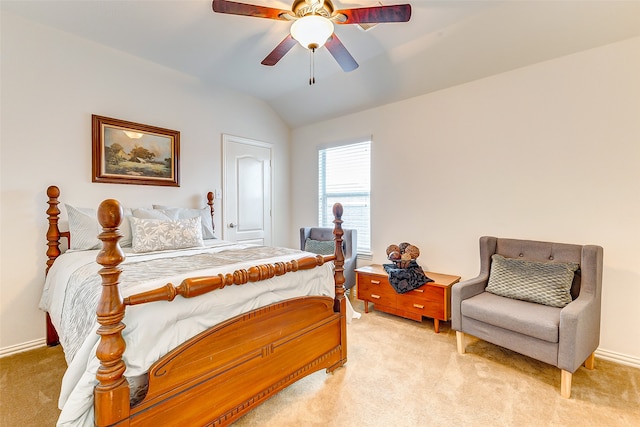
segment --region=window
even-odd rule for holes
[[[344,206],[344,212],[342,218],[344,222],[343,227],[357,230],[357,253],[370,253],[371,247],[370,240],[370,160],[371,140],[367,141],[327,148],[319,149],[319,224],[323,227],[333,227],[333,218],[332,208],[334,203],[339,202]]]

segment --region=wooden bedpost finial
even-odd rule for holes
[[[58,187],[53,185],[47,188],[47,195],[49,198],[53,198],[57,199],[59,197],[60,193],[60,191]]]
[[[124,254],[118,243],[121,236],[117,230],[123,218],[123,210],[119,202],[109,198],[100,204],[97,215],[99,223],[104,228],[98,237],[103,243],[102,248],[97,256],[96,261],[103,267],[99,272],[102,278],[102,292],[96,313],[100,326],[97,332],[100,336],[100,341],[96,353],[100,363],[96,376],[99,383],[96,387],[94,393],[96,402],[95,419],[96,425],[101,426],[111,425],[129,416],[129,386],[123,375],[126,367],[122,357],[125,350],[125,342],[122,336],[122,330],[126,327],[122,322],[125,312],[125,307],[118,287],[121,270],[118,265],[125,259]],[[111,407],[112,411],[103,412],[100,408]]]
[[[120,204],[117,200],[112,199],[108,199],[103,201],[100,205],[98,209],[98,220],[101,226],[105,229],[112,229],[118,227],[120,224],[124,215],[123,210]]]
[[[207,204],[209,205],[210,209],[212,227],[212,231],[213,229],[215,232],[214,214],[214,201],[215,197],[213,192],[208,192],[207,195]]]
[[[340,223],[342,223],[342,220],[341,220],[343,213],[344,210],[342,204],[340,203],[335,203],[333,207],[333,214],[336,219],[336,220],[340,220]]]

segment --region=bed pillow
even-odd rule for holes
[[[71,237],[70,241],[72,250],[83,250],[100,249],[103,243],[96,237],[103,231],[97,219],[97,210],[90,208],[79,208],[65,203],[67,213]],[[124,214],[119,230],[122,236],[119,242],[121,247],[131,247],[132,239],[129,219],[132,213],[131,209],[123,208]]]
[[[171,218],[163,212],[159,210],[147,208],[137,208],[133,209],[132,213],[135,218],[146,219],[157,219],[164,220],[175,219]]]
[[[305,241],[305,245],[304,250],[313,253],[323,255],[333,255],[335,248],[335,242],[332,240],[323,241],[307,238]]]
[[[486,291],[500,296],[532,302],[554,307],[564,307],[572,301],[570,292],[575,272],[580,266],[575,263],[545,262],[537,262],[508,258],[494,253],[492,260],[489,279]]]
[[[133,251],[138,253],[155,251],[179,249],[204,246],[200,217],[173,220],[153,219],[144,219],[131,216],[132,244]]]
[[[163,213],[172,219],[180,219],[191,218],[199,216],[201,219],[203,239],[215,239],[212,222],[211,213],[209,206],[202,209],[196,209],[172,207],[161,205],[153,205],[154,210],[157,210]]]

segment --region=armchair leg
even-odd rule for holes
[[[585,360],[584,365],[586,369],[593,370],[595,367],[595,352],[594,352]]]
[[[465,336],[463,332],[457,331],[456,332],[456,333],[457,350],[459,354],[465,354]]]
[[[569,372],[564,370],[561,370],[561,396],[565,398],[570,398],[571,390],[572,373]]]

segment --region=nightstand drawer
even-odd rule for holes
[[[440,289],[434,288],[427,288],[422,292],[411,291],[405,294],[399,295],[396,302],[398,309],[441,320],[447,320],[445,317],[444,302],[444,296]]]
[[[359,274],[357,280],[358,285],[357,287],[358,299],[364,300],[388,306],[395,306],[396,302],[396,293],[390,286],[387,280],[377,276]]]
[[[408,292],[401,295],[416,301],[422,301],[426,303],[435,302],[441,304],[443,301],[445,293],[445,289],[438,287],[434,287],[427,284],[421,287]]]

